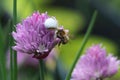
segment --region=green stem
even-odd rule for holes
[[[2,80],[6,80],[6,63],[5,52],[4,47],[5,47],[4,43],[3,34],[3,30],[1,24],[0,25],[0,37],[1,39],[0,44],[3,46],[0,46],[1,51],[0,52],[1,52],[0,55],[0,64],[2,77]]]
[[[5,51],[1,51],[1,61],[0,65],[2,74],[2,80],[6,80],[7,79],[6,76],[7,78],[6,73],[6,62],[5,58],[6,60],[4,52]],[[0,49],[2,50],[2,48]]]
[[[0,36],[1,42],[0,43],[3,43],[1,44],[2,46],[4,42],[3,31],[1,24],[0,25]]]
[[[88,27],[88,29],[86,33],[80,48],[74,61],[72,65],[68,74],[69,75],[67,75],[65,80],[70,80],[72,72],[80,56],[82,52],[84,47],[85,47],[85,45],[88,40],[90,34],[94,25],[96,19],[97,13],[97,11],[95,10],[92,17],[91,21]]]
[[[43,65],[43,60],[39,60],[39,70],[40,80],[44,80],[44,66],[43,68],[44,63]]]
[[[13,54],[12,56],[13,52],[12,48],[10,48],[10,80],[13,80],[13,59],[12,61],[13,58]],[[10,41],[11,43],[11,40]]]
[[[6,74],[6,65],[5,60],[5,56],[2,52],[1,55],[2,53],[1,57],[1,61],[2,59],[1,64],[1,68],[2,76],[2,80],[6,80],[7,79]]]
[[[9,36],[9,44],[10,48],[9,46],[10,54],[10,80],[13,80],[13,59],[12,61],[13,57],[13,52],[12,48],[13,44],[13,39],[11,33]],[[9,33],[13,32],[12,31],[12,25],[13,27],[12,20],[10,24],[10,29]]]
[[[14,64],[13,65],[13,69],[14,71],[13,70],[14,75],[13,76],[13,80],[17,80],[17,54],[18,53],[14,52],[13,59]]]
[[[15,25],[17,21],[17,0],[13,0],[13,25]]]
[[[10,57],[14,59],[10,59],[14,61],[12,61],[13,63],[14,64],[10,67],[13,67],[13,80],[17,80],[17,53],[14,51],[12,55],[14,55]],[[13,26],[16,25],[17,19],[17,0],[13,0]],[[11,29],[14,30],[14,27]]]

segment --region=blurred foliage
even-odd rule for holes
[[[69,66],[69,69],[76,56],[76,54],[78,51],[80,47],[81,43],[83,39],[83,36],[77,36],[76,38],[72,40],[66,45],[61,46],[60,49],[60,58],[65,65],[64,65],[67,70]],[[85,53],[86,49],[90,47],[91,45],[98,44],[102,44],[103,49],[105,46],[107,53],[113,53],[113,55],[116,55],[118,47],[117,46],[114,42],[108,39],[102,37],[96,36],[93,35],[92,37],[91,35],[83,51],[83,55]]]
[[[62,25],[67,29],[69,30],[70,34],[72,34],[76,33],[76,32],[78,28],[81,29],[82,29],[83,21],[83,20],[82,16],[78,13],[76,11],[65,8],[59,8],[55,7],[57,8],[50,8],[46,11],[48,11],[48,14],[55,16],[59,22],[60,25],[62,26]]]
[[[96,28],[93,32],[95,31],[97,32],[92,34],[94,35],[91,35],[88,42],[84,49],[83,54],[84,54],[86,49],[93,44],[103,44],[103,47],[105,47],[108,53],[113,53],[113,55],[119,55],[118,53],[120,46],[120,37],[119,33],[115,33],[116,32],[114,28],[118,26],[114,25],[115,26],[106,26],[106,24],[114,24],[110,22],[106,23],[103,23],[100,20],[101,17],[103,21],[104,22],[108,21],[104,19],[104,18],[108,18],[111,21],[120,25],[119,23],[120,19],[120,9],[119,11],[120,4],[120,0],[65,0],[67,1],[61,0],[18,0],[17,5],[17,15],[18,21],[20,21],[28,16],[29,16],[34,12],[38,10],[42,13],[47,11],[49,16],[55,16],[61,27],[62,25],[67,29],[69,29],[70,33],[70,40],[68,44],[58,47],[60,55],[58,60],[56,61],[57,63],[56,68],[60,67],[59,71],[62,71],[59,73],[65,72],[65,70],[68,70],[72,64],[73,60],[74,61],[76,54],[79,49],[84,36],[84,33],[86,32],[80,32],[86,30],[88,25],[89,24],[89,20],[91,17],[92,12],[94,8],[97,8],[101,15],[105,15],[100,17],[97,21],[102,23],[97,23]],[[0,5],[0,22],[2,22],[0,26],[0,45],[0,53],[3,53],[3,48],[7,50],[9,46],[8,45],[8,37],[10,33],[9,31],[10,29],[9,19],[13,16],[12,13],[13,0],[1,0]],[[38,70],[32,68],[26,69],[21,68],[19,75],[20,80],[37,80],[38,79],[38,75],[36,75]],[[52,76],[50,73],[58,75],[53,71],[54,72],[47,73],[46,74],[46,80],[53,80],[53,77],[50,76]],[[105,79],[108,80],[119,80],[120,70],[119,73],[112,78],[110,79]],[[108,29],[110,29],[112,34],[106,34],[106,36],[101,33],[109,31]],[[117,40],[117,43],[114,38],[108,37],[114,34],[117,35],[118,36],[115,36]],[[100,32],[102,36],[97,36],[99,35],[95,34]],[[102,30],[102,31],[99,29],[97,25],[99,25]],[[118,15],[116,18],[116,13]],[[66,75],[63,75],[63,79],[64,77]],[[115,13],[115,14],[111,14],[111,13]],[[105,28],[107,27],[107,31]],[[28,76],[30,76],[29,79],[28,78]],[[5,19],[6,21],[2,20]],[[31,75],[35,74],[34,75],[34,76]],[[2,24],[4,23],[5,25]],[[72,35],[72,39],[71,37]]]
[[[29,2],[29,4],[27,0],[19,0],[17,4],[18,4],[17,7],[18,16],[18,20],[19,20],[23,19],[29,15],[30,16],[33,12],[39,10],[42,14],[42,12],[46,12],[47,11],[49,16],[50,15],[51,15],[56,17],[59,22],[60,26],[62,25],[66,28],[70,30],[70,34],[71,32],[72,34],[76,32],[77,28],[81,28],[83,23],[83,19],[81,15],[79,14],[81,13],[79,13],[74,10],[73,10],[66,8],[62,7],[64,8],[60,7],[51,7],[47,6],[47,3],[49,3],[49,0],[45,1],[31,0]],[[4,5],[7,11],[8,10],[12,15],[12,4],[7,3],[5,2],[9,0],[3,0],[5,1],[4,4]],[[12,3],[12,0],[11,1]]]

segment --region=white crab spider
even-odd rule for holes
[[[47,19],[46,19],[44,23],[44,26],[49,29],[51,28],[56,29],[58,26],[58,21],[54,18],[56,17],[52,17]]]

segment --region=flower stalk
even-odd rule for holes
[[[1,60],[0,66],[1,68],[2,76],[2,80],[6,80],[7,79],[6,76],[6,68],[5,59],[5,55],[4,53],[3,55],[4,51],[2,51],[3,50],[5,49],[1,48],[1,54],[0,57],[1,55],[0,59],[1,57],[0,61]]]
[[[44,67],[43,64],[44,66],[43,61],[41,58],[39,61],[39,70],[40,80],[44,80]]]
[[[76,64],[82,52],[84,47],[85,47],[85,45],[87,42],[90,34],[93,28],[97,15],[97,11],[95,10],[93,14],[92,18],[88,27],[88,29],[86,33],[80,48],[75,59],[75,60],[72,65],[68,74],[67,75],[65,80],[70,80],[71,76],[71,75]]]
[[[17,53],[15,51],[11,50],[10,53],[10,65],[11,69],[10,67],[11,71],[11,80],[17,80]],[[17,19],[17,0],[13,0],[13,26],[16,25]],[[11,48],[13,45],[13,37],[11,40]],[[12,27],[12,30],[14,30],[14,27]]]
[[[0,64],[1,70],[2,80],[6,80],[6,66],[5,61],[6,63],[5,59],[5,56],[4,51],[5,53],[4,48],[4,46],[0,46],[1,51],[0,58]],[[0,23],[0,35],[1,39],[0,44],[3,45],[4,45],[4,40],[2,36],[3,34],[2,27]]]

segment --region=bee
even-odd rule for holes
[[[58,22],[54,17],[50,17],[52,18],[48,18],[45,22],[44,25],[47,29],[52,30],[56,30],[56,34],[55,32],[57,38],[61,39],[60,40],[60,42],[58,44],[59,47],[61,44],[65,44],[68,43],[69,39],[68,34],[69,31],[64,29],[63,27],[58,27]]]
[[[56,33],[56,37],[60,39],[60,43],[59,41],[58,46],[62,45],[60,44],[64,44],[68,43],[69,39],[68,32],[68,30],[61,29],[57,29]]]

